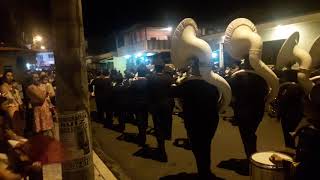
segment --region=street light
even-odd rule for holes
[[[42,36],[38,35],[36,35],[35,37],[34,35],[33,41],[36,42],[41,42],[43,40]]]

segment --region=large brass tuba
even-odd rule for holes
[[[307,51],[303,49],[298,47],[299,39],[299,32],[295,32],[288,38],[282,46],[277,57],[277,61],[276,68],[280,70],[284,67],[285,67],[292,64],[298,63],[299,65],[299,71],[297,75],[298,81],[298,82],[304,89],[306,94],[309,94],[311,90],[314,85],[312,81],[309,79],[312,63],[312,59],[310,55]]]
[[[250,64],[257,74],[264,78],[270,88],[270,92],[267,99],[267,102],[270,102],[277,97],[279,89],[279,81],[276,75],[268,66],[263,63],[261,59],[262,49],[262,42],[261,38],[258,34],[255,26],[250,20],[243,18],[239,18],[232,21],[228,26],[225,33],[225,45],[226,49],[230,54],[234,58],[240,60],[249,53],[249,60]]]
[[[314,42],[309,52],[310,56],[311,54],[312,60],[312,65],[311,70],[319,70],[320,66],[320,36],[318,36]],[[317,75],[310,78],[313,82],[318,81],[320,79],[320,75],[318,73]]]
[[[178,68],[184,67],[189,64],[188,59],[195,57],[199,58],[200,72],[204,79],[217,87],[221,96],[220,107],[220,111],[229,105],[232,95],[231,88],[225,79],[220,76],[212,71],[209,65],[210,60],[212,51],[208,43],[201,39],[197,37],[198,27],[194,20],[190,18],[187,18],[180,22],[180,23],[177,27],[173,35],[172,42],[171,55],[173,64]]]

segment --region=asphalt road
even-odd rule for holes
[[[93,136],[105,154],[113,159],[132,180],[156,180],[164,176],[173,175],[184,172],[188,173],[192,173],[196,172],[196,164],[192,152],[172,145],[174,139],[186,137],[186,132],[184,128],[183,121],[178,117],[174,115],[173,126],[173,140],[167,142],[166,146],[168,157],[168,163],[163,163],[148,159],[132,156],[132,154],[140,149],[137,145],[115,139],[122,134],[115,131],[103,128],[102,124],[92,123]],[[211,157],[212,161],[211,169],[215,175],[224,179],[233,180],[245,180],[250,178],[247,176],[242,176],[232,171],[218,168],[217,165],[220,161],[232,158],[244,158],[245,155],[238,128],[233,126],[228,122],[221,119],[212,143]],[[266,114],[257,131],[258,139],[257,145],[258,151],[282,150],[284,147],[284,142],[280,123]],[[137,127],[130,124],[126,124],[126,132],[138,133]],[[148,134],[147,143],[151,146],[156,146],[156,141],[154,137]],[[149,118],[149,126],[152,126],[151,116]],[[227,113],[228,114],[233,113],[229,109]]]

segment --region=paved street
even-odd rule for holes
[[[106,129],[100,124],[93,122],[93,134],[95,139],[99,144],[106,155],[110,157],[121,166],[122,170],[130,177],[135,180],[155,180],[168,175],[172,175],[184,172],[189,173],[196,172],[196,164],[192,152],[184,149],[173,146],[171,141],[166,143],[168,158],[168,163],[163,163],[139,157],[132,156],[132,154],[140,149],[137,145],[115,139],[122,134],[111,130]],[[244,158],[245,156],[238,129],[234,127],[228,122],[221,119],[219,123],[218,129],[214,137],[212,145],[212,171],[219,177],[230,180],[245,180],[250,178],[248,177],[239,175],[232,171],[221,169],[216,167],[219,162],[233,157],[236,158]],[[265,116],[257,132],[258,136],[258,151],[277,150],[283,149],[283,137],[281,131],[281,125],[277,120],[265,115]],[[174,115],[173,128],[173,140],[177,138],[186,137],[186,133],[184,128],[183,121],[178,117]],[[156,141],[154,137],[148,134],[147,143],[151,146],[156,146]],[[137,128],[130,124],[126,124],[126,132],[137,132]],[[151,118],[149,118],[149,126],[152,126]]]

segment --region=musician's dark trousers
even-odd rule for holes
[[[210,177],[211,171],[210,167],[211,163],[211,156],[210,158],[211,150],[211,145],[212,139],[215,133],[216,129],[218,125],[219,119],[218,117],[211,114],[210,115],[206,115],[203,113],[196,115],[186,115],[185,118],[185,125],[190,142],[192,147],[192,151],[195,157],[197,165],[199,176],[203,179]]]
[[[255,134],[258,127],[263,118],[264,112],[264,105],[259,105],[261,106],[255,106],[255,108],[249,107],[234,108],[234,112],[235,116],[234,117],[236,121],[238,121],[239,125],[239,129],[241,137],[244,147],[247,158],[248,159],[250,159],[251,155],[257,151],[256,148],[256,144],[257,138],[256,134]]]
[[[279,117],[281,122],[284,138],[286,147],[296,148],[295,147],[295,142],[293,138],[289,133],[295,131],[295,130],[301,121],[303,117],[303,110],[294,107],[288,108],[288,107],[279,112]]]

